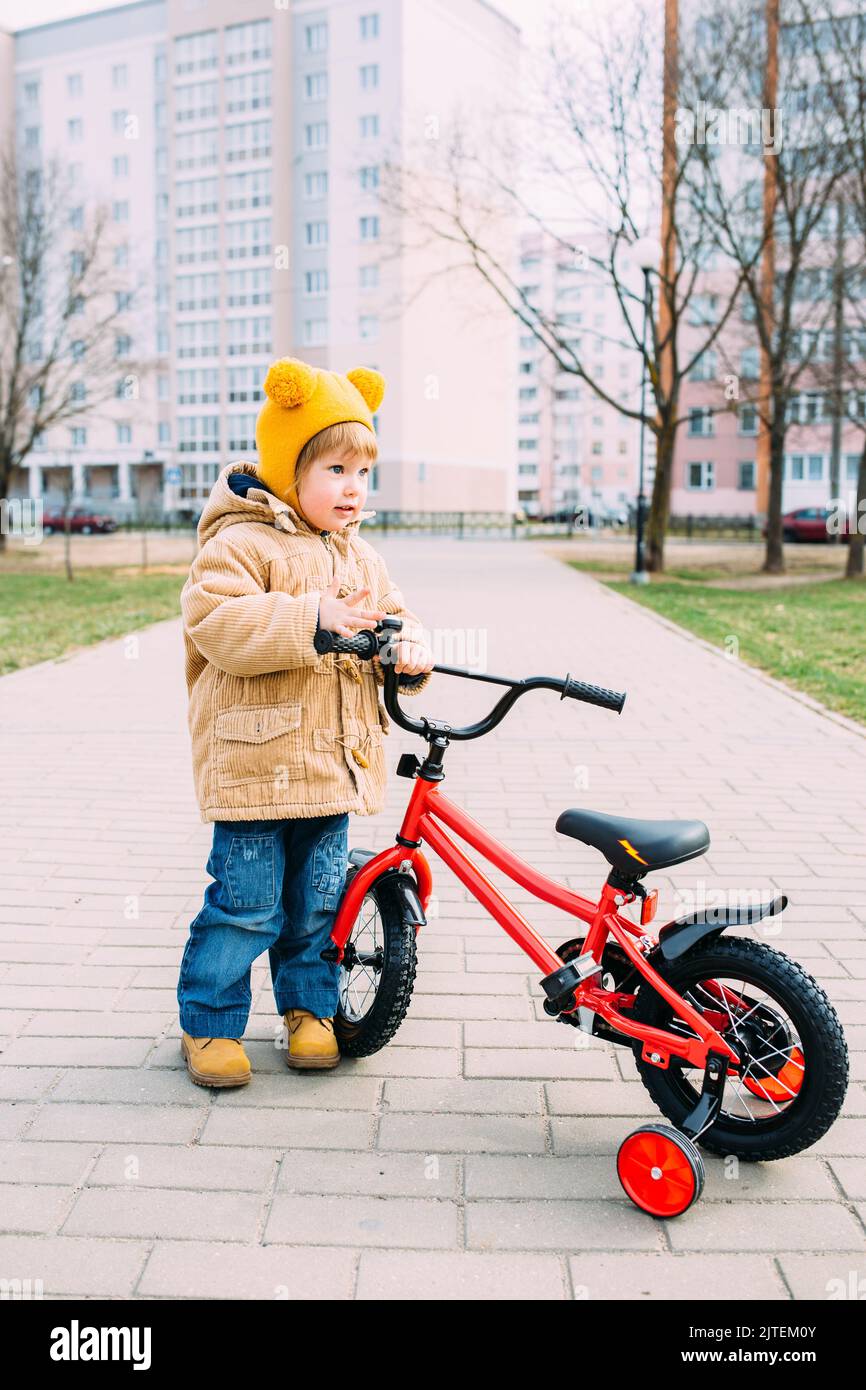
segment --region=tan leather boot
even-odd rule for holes
[[[286,1059],[288,1066],[298,1069],[331,1068],[337,1066],[341,1057],[331,1018],[320,1019],[306,1009],[294,1008],[283,1014],[288,1036]]]
[[[250,1062],[239,1039],[193,1037],[182,1031],[181,1048],[190,1075],[195,1083],[203,1086],[226,1087],[245,1085],[251,1080]]]

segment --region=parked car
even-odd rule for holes
[[[847,542],[850,532],[849,521],[846,513],[839,516],[835,510],[827,507],[812,506],[800,508],[786,513],[782,516],[783,539],[788,542],[828,542],[838,539]],[[762,528],[762,535],[766,538],[768,529],[766,521]]]
[[[110,515],[91,512],[83,509],[76,509],[69,514],[69,528],[71,532],[83,534],[108,534],[117,530],[117,521]],[[43,517],[43,530],[45,534],[62,533],[65,529],[65,520],[62,512],[44,512]]]

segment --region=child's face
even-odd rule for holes
[[[298,497],[304,514],[316,528],[335,531],[343,528],[356,518],[365,505],[371,464],[365,457],[327,454],[320,457],[305,471],[298,488]]]

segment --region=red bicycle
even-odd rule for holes
[[[825,993],[800,964],[762,942],[722,935],[726,928],[751,924],[785,909],[784,894],[761,905],[699,911],[669,921],[655,935],[647,930],[657,910],[657,890],[648,891],[641,882],[648,872],[683,863],[707,851],[711,836],[702,820],[636,820],[577,808],[563,810],[555,829],[598,849],[611,867],[596,903],[532,868],[440,792],[449,741],[479,738],[494,729],[521,695],[540,688],[621,713],[626,695],[574,680],[538,676],[517,680],[434,664],[437,672],[509,687],[486,717],[464,728],[406,714],[399,704],[392,645],[403,624],[391,617],[349,639],[324,631],[316,635],[317,649],[381,658],[385,707],[394,723],[426,740],[426,757],[402,754],[396,773],[415,782],[394,847],[379,852],[353,849],[330,944],[321,955],[341,965],[336,1033],[345,1056],[369,1056],[390,1041],[407,1012],[416,973],[416,936],[425,923],[433,878],[421,845],[430,845],[540,971],[545,1011],[553,1019],[632,1050],[639,1074],[658,1108],[675,1125],[646,1124],[627,1136],[618,1150],[617,1175],[636,1206],[656,1217],[678,1216],[695,1202],[703,1188],[704,1168],[697,1141],[708,1151],[752,1161],[786,1158],[814,1144],[837,1119],[848,1085],[848,1052],[840,1022]],[[586,924],[587,930],[553,950],[452,839],[449,829],[533,895]],[[639,923],[619,910],[640,900]]]

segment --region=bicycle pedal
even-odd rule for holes
[[[545,1011],[552,1014],[559,1013],[573,1001],[574,991],[592,975],[601,972],[602,966],[594,958],[590,952],[586,952],[564,965],[558,970],[541,979],[541,983],[547,996],[544,1005]]]

